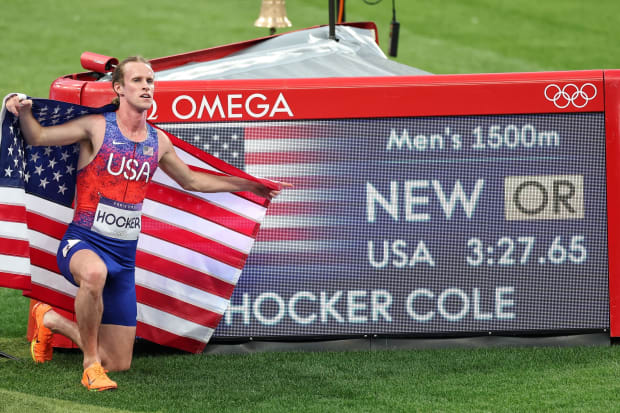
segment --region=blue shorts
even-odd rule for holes
[[[58,267],[65,278],[73,284],[77,285],[70,271],[69,263],[73,255],[78,251],[85,249],[95,252],[103,261],[107,268],[108,272],[103,292],[103,309],[102,324],[110,324],[128,326],[136,326],[137,310],[135,283],[135,260],[137,244],[137,240],[120,240],[101,235],[86,228],[71,223],[60,244],[57,254]]]

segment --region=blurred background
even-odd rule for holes
[[[400,29],[397,57],[391,59],[437,74],[507,72],[620,68],[620,3],[616,0],[599,0],[592,2],[576,0],[347,0],[345,4],[345,21],[371,21],[376,22],[381,49],[388,55],[390,26],[394,5]],[[194,1],[144,0],[108,0],[104,2],[71,0],[2,0],[0,19],[3,37],[0,53],[0,88],[3,92],[22,91],[33,96],[47,97],[51,82],[59,76],[82,71],[78,58],[83,51],[91,51],[120,58],[138,53],[151,59],[270,35],[269,29],[254,26],[261,8],[261,0]],[[286,0],[286,14],[293,26],[275,31],[279,33],[329,23],[328,0]]]

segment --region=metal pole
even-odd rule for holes
[[[336,12],[335,7],[335,0],[329,0],[329,39],[334,40],[338,40],[336,39],[335,30],[335,23],[336,15],[335,17]]]
[[[10,355],[1,351],[0,352],[0,357],[2,357],[14,360],[20,360],[17,357]]]

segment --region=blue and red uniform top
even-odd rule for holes
[[[146,195],[146,191],[158,164],[158,139],[156,129],[147,124],[147,138],[140,142],[131,141],[122,134],[117,124],[115,112],[104,113],[106,125],[103,143],[95,158],[77,173],[76,202],[73,223],[110,237],[129,240],[136,239],[140,230],[142,203]]]

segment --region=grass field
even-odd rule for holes
[[[18,362],[0,358],[0,412],[148,412],[261,411],[270,412],[311,411],[445,411],[593,411],[614,411],[620,403],[620,346],[605,347],[481,349],[329,353],[272,353],[222,356],[188,355],[146,345],[137,348],[132,371],[113,375],[121,390],[104,394],[90,394],[80,386],[80,354],[70,351],[56,353],[54,362],[39,367],[30,362],[25,336],[28,302],[16,291],[0,290],[0,350],[21,358]],[[253,27],[261,0],[199,1],[124,1],[86,2],[74,0],[3,0],[0,12],[3,46],[0,50],[0,92],[20,91],[46,98],[50,83],[59,76],[80,71],[79,55],[86,50],[122,58],[137,53],[153,58],[265,36],[268,30]],[[398,0],[396,4],[401,30],[398,61],[438,74],[620,68],[620,3],[616,0],[600,0],[594,3],[577,0]],[[386,0],[372,7],[359,0],[347,0],[347,21],[376,21],[382,48],[387,51],[391,1]],[[327,0],[288,0],[286,9],[295,29],[328,23]]]

